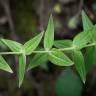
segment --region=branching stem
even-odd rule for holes
[[[14,55],[12,54],[18,55],[22,54],[22,52],[0,52],[0,55]],[[74,50],[75,49],[74,45],[73,47],[63,48],[57,50],[59,51],[65,51]],[[50,50],[48,50],[50,51],[43,50],[45,51],[34,51],[31,53],[45,53],[54,52]],[[82,48],[94,46],[96,45],[95,43],[91,43],[91,44],[86,45]]]

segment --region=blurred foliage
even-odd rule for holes
[[[16,31],[19,35],[23,37],[23,39],[26,39],[24,40],[31,38],[32,36],[33,35],[37,33],[37,31],[38,27],[37,29],[38,19],[35,12],[32,7],[32,0],[28,0],[28,3],[27,1],[25,2],[24,2],[21,0],[23,2],[19,3],[18,4],[16,7],[16,12],[15,16],[16,22]]]
[[[62,9],[61,10],[61,5],[58,3],[54,5],[54,11],[57,13],[61,13]]]
[[[78,76],[75,72],[72,72],[74,71],[70,68],[65,68],[67,69],[63,70],[59,77],[57,79],[55,84],[55,88],[56,96],[81,96],[82,90],[82,84],[79,77]]]
[[[68,27],[71,29],[76,29],[79,21],[78,22],[78,17],[75,16],[71,18],[68,23]]]

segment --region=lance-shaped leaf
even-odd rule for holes
[[[72,45],[72,41],[70,40],[55,40],[54,42],[54,46],[58,48],[65,48],[73,46]]]
[[[41,53],[37,54],[32,58],[34,59],[31,59],[31,61],[27,69],[29,72],[29,70],[34,68],[42,64],[43,64],[48,60],[47,55],[48,54],[44,54]]]
[[[1,39],[1,40],[11,51],[15,52],[19,52],[21,50],[22,46],[23,45],[15,41],[5,39]]]
[[[96,41],[96,25],[93,25],[91,21],[84,11],[82,11],[82,17],[83,27],[84,31],[88,32],[86,31],[90,29],[93,29],[91,30],[90,31],[90,32],[92,36],[92,41]]]
[[[93,29],[91,33],[92,33],[92,41],[96,43],[96,23],[93,28],[92,26],[92,30]]]
[[[73,42],[73,46],[77,48],[77,49],[81,49],[82,48],[88,43],[89,43],[92,38],[90,31],[92,30],[88,30],[87,32],[82,32],[77,35],[74,39]]]
[[[10,67],[1,55],[0,56],[0,69],[8,72],[13,73],[12,69]]]
[[[96,47],[92,46],[92,47],[87,48],[85,55],[85,64],[86,72],[89,72],[92,67],[93,63],[94,65],[94,60],[96,63]]]
[[[92,26],[93,28],[93,25],[91,21],[87,15],[83,10],[82,13],[82,17],[83,27],[84,31],[89,30]]]
[[[79,51],[74,51],[73,53],[73,57],[74,63],[78,73],[79,73],[80,76],[82,81],[83,81],[84,84],[85,82],[86,77],[85,64],[83,54]]]
[[[49,20],[46,32],[45,31],[44,42],[44,48],[47,50],[51,49],[54,43],[54,25],[52,15],[51,15],[49,19]]]
[[[23,81],[25,72],[26,64],[26,58],[25,54],[21,54],[19,57],[19,77],[18,75],[19,79],[19,87],[20,87]]]
[[[30,55],[38,46],[43,36],[43,32],[41,32],[41,33],[30,40],[25,43],[23,47],[25,49],[25,53],[26,55]]]
[[[59,51],[56,49],[52,49],[50,53],[49,54],[49,60],[54,64],[61,66],[70,66],[74,64],[63,52]]]
[[[85,61],[86,75],[89,70],[90,72],[91,67],[92,69],[92,65],[93,65],[96,58],[95,53],[96,55],[96,47],[92,46],[94,47],[90,47],[86,49],[85,57]],[[94,27],[91,21],[84,11],[82,11],[82,15],[83,27],[84,31],[88,30],[90,28],[94,29],[89,33],[92,33],[92,42],[95,42],[96,40],[96,24]]]

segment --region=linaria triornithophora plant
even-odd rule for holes
[[[50,16],[47,28],[45,32],[41,32],[41,33],[30,40],[28,41],[23,45],[15,41],[4,39],[0,39],[0,43],[1,42],[7,46],[12,52],[0,52],[0,69],[7,71],[11,73],[13,73],[12,69],[9,66],[2,56],[5,55],[10,54],[17,55],[19,59],[19,72],[18,76],[19,80],[19,87],[20,87],[23,81],[25,72],[26,70],[28,71],[48,60],[54,64],[58,65],[59,66],[75,66],[77,71],[79,74],[83,83],[85,83],[86,77],[87,72],[89,71],[91,67],[94,62],[94,60],[96,52],[96,25],[93,25],[89,18],[88,17],[85,13],[86,12],[82,11],[82,15],[83,29],[84,31],[79,33],[79,34],[74,37],[72,42],[72,40],[54,40],[54,25],[52,15]],[[31,55],[31,54],[35,54],[35,55],[30,62],[30,63],[26,69],[26,56]],[[44,34],[44,48],[40,49],[41,50],[36,50],[40,42],[43,37]],[[70,53],[71,59],[64,53],[67,51]],[[81,49],[86,49],[86,51],[83,55]]]

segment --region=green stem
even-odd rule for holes
[[[67,51],[75,49],[75,47],[71,47],[67,48],[57,49],[60,51]]]
[[[12,54],[18,55],[23,53],[21,52],[0,52],[0,55],[14,55]],[[65,48],[58,49],[58,51],[67,51],[75,49],[74,45],[73,47]],[[31,53],[45,53],[54,52],[52,51],[48,51],[44,50],[46,51],[34,51]],[[85,45],[84,48],[94,46],[96,45],[95,43],[90,43],[92,44]]]
[[[0,55],[9,55],[18,54],[16,55],[21,54],[23,53],[19,52],[0,52]]]
[[[31,53],[48,53],[53,51],[34,51]]]
[[[96,46],[96,43],[92,43],[90,44],[83,46],[86,47]]]

